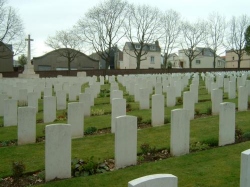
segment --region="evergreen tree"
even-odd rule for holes
[[[245,50],[248,55],[250,55],[250,25],[249,25],[246,30],[245,35]]]
[[[18,57],[18,63],[23,67],[26,63],[27,65],[27,58],[23,53],[22,55]]]

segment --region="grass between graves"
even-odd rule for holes
[[[17,146],[4,147],[0,148],[0,177],[8,176],[11,175],[11,165],[12,161],[22,161],[26,166],[26,171],[29,172],[44,169],[44,143],[36,143],[36,144]],[[79,158],[85,159],[89,158],[93,156],[97,159],[104,160],[110,158],[114,158],[114,134],[104,134],[106,135],[87,136],[83,138],[77,139],[72,139],[72,158],[76,157]],[[218,130],[219,116],[211,116],[209,117],[196,119],[191,121],[190,136],[191,143],[199,141],[208,143],[216,141],[218,142]],[[144,143],[148,143],[149,145],[158,149],[169,149],[170,145],[170,125],[166,125],[158,127],[154,127],[138,130],[138,141],[137,145],[138,149],[138,154],[140,151],[140,145]],[[247,112],[236,112],[236,124],[245,132],[250,132],[250,127],[249,123],[250,119],[249,111]],[[234,146],[229,146],[232,148]]]
[[[250,148],[250,141],[244,143],[203,151],[179,157],[174,157],[153,163],[148,163],[93,176],[74,178],[67,180],[47,183],[41,186],[127,186],[127,182],[135,178],[150,174],[159,173],[170,173],[178,176],[179,186],[205,186],[239,186],[240,152]],[[2,147],[0,149],[0,177],[11,176],[11,165],[13,161],[22,161],[26,167],[26,172],[31,172],[39,170],[44,170],[44,143],[38,143],[29,145]],[[105,159],[114,158],[114,134],[105,134],[103,135],[87,136],[83,138],[72,140],[72,158],[76,157],[86,159],[92,156],[96,159],[105,160]],[[198,142],[213,143],[218,143],[218,132],[219,116],[205,116],[191,121],[190,138],[190,143]],[[137,145],[139,154],[141,152],[140,145],[147,142],[149,145],[158,149],[169,149],[170,145],[170,126],[165,124],[164,126],[138,130],[138,140]],[[95,104],[92,108],[93,111],[101,112],[105,115],[85,117],[84,122],[84,129],[91,127],[95,127],[101,129],[110,127],[111,121],[111,115],[110,117],[111,108],[109,96],[101,97],[95,99]],[[199,110],[200,113],[205,114],[208,107],[211,107],[211,97],[205,89],[204,82],[201,81],[199,92],[199,103],[195,104],[195,108]],[[139,102],[133,102],[133,97],[126,95],[124,97],[131,106],[132,110],[126,113],[129,115],[139,116],[146,121],[151,119],[151,110],[139,110]],[[250,132],[250,118],[249,111],[245,112],[236,112],[236,125],[245,132]],[[0,127],[0,141],[17,139],[17,127]],[[44,129],[46,125],[41,122],[36,125],[37,137],[44,136]],[[177,103],[176,107],[165,107],[165,116],[170,118],[171,110],[182,107],[182,103]],[[37,120],[42,120],[42,100],[39,100],[39,111],[37,115]],[[233,102],[237,104],[237,99],[227,100],[227,94],[224,94],[224,102]],[[62,111],[57,111],[57,116],[65,115],[66,110]],[[109,90],[109,85],[105,84],[101,89]],[[63,120],[54,123],[67,123],[67,121]],[[3,118],[0,116],[0,125],[3,124]],[[82,91],[88,86],[84,84]],[[119,85],[120,89],[125,89]]]
[[[169,173],[178,177],[178,186],[183,187],[218,187],[216,186],[225,187],[234,187],[239,186],[240,174],[240,153],[250,147],[250,142],[245,142],[239,144],[202,151],[178,157],[173,157],[168,159],[146,164],[129,167],[111,172],[106,173],[93,176],[74,178],[61,181],[51,182],[39,186],[53,187],[57,186],[64,187],[70,186],[99,187],[126,187],[128,182],[133,179],[147,175],[161,173]]]

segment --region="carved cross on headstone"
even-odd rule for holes
[[[27,39],[24,40],[27,41],[28,41],[28,46],[27,59],[27,65],[31,65],[31,56],[30,43],[31,41],[35,41],[29,37],[31,36],[29,34]]]

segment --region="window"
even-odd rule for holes
[[[135,49],[140,49],[142,47],[138,44],[135,44]]]
[[[218,60],[218,67],[223,66],[223,64],[221,60]]]
[[[38,71],[48,71],[52,69],[51,66],[47,65],[38,65]]]
[[[151,55],[150,62],[152,64],[156,63],[153,61],[155,60],[153,55],[152,57]]]
[[[232,60],[234,60],[234,57],[232,57]]]
[[[150,50],[156,50],[156,47],[154,46],[150,46]]]
[[[196,60],[196,64],[200,64],[202,62],[200,60]]]

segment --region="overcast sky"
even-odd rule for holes
[[[24,24],[26,35],[30,34],[32,39],[35,39],[31,44],[32,52],[31,57],[37,57],[43,55],[53,49],[46,46],[45,42],[48,36],[54,36],[56,31],[68,29],[71,29],[76,23],[89,9],[103,1],[104,0],[7,0],[8,5],[14,7],[18,12]],[[128,0],[128,2],[138,4],[145,4],[157,7],[163,11],[170,9],[177,11],[181,14],[182,18],[192,21],[193,20],[205,18],[211,13],[215,11],[225,16],[228,21],[233,16],[239,16],[243,14],[250,14],[249,7],[250,9],[250,0],[150,0],[152,1],[144,0]]]

